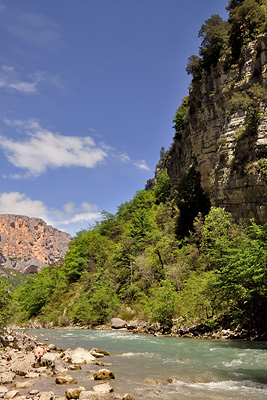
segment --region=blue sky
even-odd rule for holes
[[[219,14],[223,19],[227,19],[226,0],[44,0],[0,0],[0,31],[1,41],[0,64],[0,160],[1,164],[0,185],[0,213],[20,214],[42,218],[48,223],[73,235],[80,230],[87,228],[99,218],[102,210],[115,214],[119,205],[132,199],[136,192],[144,188],[147,180],[153,177],[161,147],[169,148],[173,137],[172,120],[182,100],[187,94],[191,78],[186,73],[185,69],[189,55],[197,54],[200,43],[198,32],[202,24],[213,14]]]

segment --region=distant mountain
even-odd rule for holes
[[[0,267],[11,268],[29,274],[37,272],[43,267],[52,263],[62,260],[68,250],[68,245],[71,239],[70,235],[46,224],[42,219],[10,214],[0,214]]]

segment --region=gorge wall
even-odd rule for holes
[[[234,218],[255,218],[256,222],[264,224],[267,220],[267,34],[262,34],[256,41],[252,42],[243,50],[241,60],[237,64],[231,66],[225,73],[224,60],[219,60],[218,64],[209,71],[202,72],[201,77],[197,82],[193,82],[189,93],[188,106],[189,111],[181,135],[175,138],[173,144],[168,152],[164,163],[171,181],[172,193],[178,190],[182,180],[192,167],[200,173],[201,187],[213,206],[222,207],[231,212]],[[248,93],[251,97],[248,104]]]
[[[0,266],[8,268],[12,268],[23,272],[27,274],[38,272],[42,267],[58,261],[62,259],[68,250],[68,245],[72,236],[68,234],[52,227],[51,225],[47,225],[42,219],[36,218],[30,218],[25,216],[6,214],[0,214]]]

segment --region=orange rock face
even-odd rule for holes
[[[63,259],[67,251],[71,236],[68,234],[52,227],[51,225],[47,225],[42,219],[10,214],[0,214],[0,250],[2,254],[0,258],[0,265],[4,267],[17,269],[27,274],[37,272],[44,266]]]

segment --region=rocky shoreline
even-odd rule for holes
[[[114,373],[106,367],[112,365],[102,359],[110,354],[106,351],[94,348],[89,351],[82,348],[71,349],[64,350],[53,344],[41,343],[35,338],[23,332],[16,332],[9,330],[5,330],[0,333],[0,398],[11,400],[69,400],[73,399],[88,400],[99,400],[103,399],[118,400],[134,400],[134,396],[130,394],[114,394],[110,381],[116,378]],[[87,387],[79,385],[78,378],[73,375],[82,368],[87,367],[89,363],[90,369],[88,373]],[[32,350],[36,345],[41,345],[45,347],[47,351],[43,356],[40,362],[35,360]],[[61,390],[45,390],[46,386],[51,387],[53,381],[55,387],[60,386]]]
[[[182,318],[175,320],[168,326],[164,326],[159,323],[151,323],[143,322],[137,319],[129,321],[118,318],[112,318],[109,324],[98,326],[92,326],[73,324],[66,326],[53,326],[53,323],[42,324],[37,321],[31,321],[23,327],[27,329],[52,329],[56,328],[65,329],[82,329],[105,330],[126,330],[132,333],[147,334],[157,336],[165,335],[166,336],[186,338],[206,339],[229,340],[258,341],[267,341],[267,331],[263,328],[259,333],[259,331],[247,329],[240,325],[236,326],[234,329],[230,329],[227,323],[220,324],[215,328],[203,323],[199,323],[196,321],[189,323],[185,323]]]

